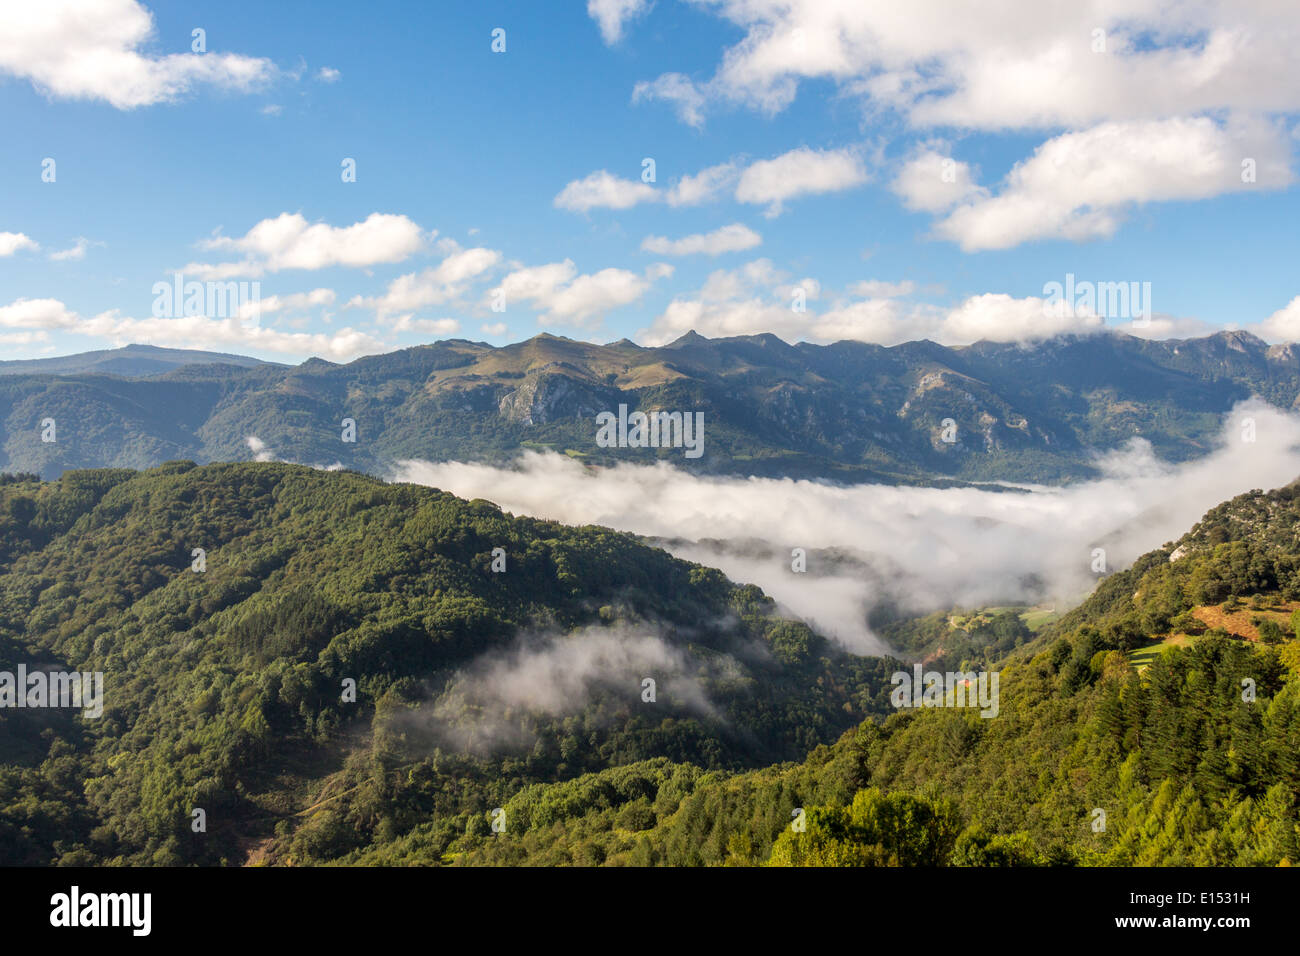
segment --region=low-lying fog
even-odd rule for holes
[[[794,480],[695,476],[664,462],[590,470],[567,456],[526,452],[513,469],[458,462],[403,461],[392,478],[437,487],[465,498],[487,498],[508,511],[575,524],[598,524],[659,539],[674,555],[720,568],[734,580],[759,585],[791,613],[858,653],[879,653],[884,647],[866,624],[870,608],[889,600],[915,612],[1007,602],[1077,602],[1096,582],[1094,549],[1102,548],[1108,571],[1125,567],[1140,554],[1180,537],[1212,506],[1251,488],[1272,489],[1300,476],[1300,419],[1261,402],[1246,402],[1227,415],[1217,449],[1197,461],[1173,466],[1158,459],[1140,438],[1099,461],[1104,477],[1063,487],[933,489],[871,485],[841,486]],[[791,571],[794,548],[806,550],[807,573]],[[1253,442],[1242,422],[1254,421]]]

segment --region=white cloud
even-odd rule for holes
[[[1017,169],[997,197],[977,185],[967,165],[957,162],[951,182],[935,176],[928,164],[945,158],[932,149],[910,160],[892,185],[909,208],[937,213],[957,207],[935,230],[968,250],[1006,248],[1034,238],[1090,239],[1111,236],[1123,220],[1126,205],[1167,199],[1198,200],[1241,188],[1240,163],[1253,158],[1259,166],[1256,189],[1276,188],[1292,182],[1286,131],[1268,127],[1261,118],[1300,112],[1300,85],[1294,81],[1294,51],[1300,44],[1300,8],[1289,2],[1221,0],[1173,3],[1162,0],[1080,0],[1071,4],[1016,0],[956,8],[947,0],[912,0],[904,5],[842,0],[690,0],[738,27],[742,37],[723,51],[712,78],[697,82],[676,72],[637,82],[633,101],[660,99],[674,103],[682,120],[698,127],[714,102],[730,102],[774,114],[790,106],[805,80],[831,81],[843,96],[860,99],[865,120],[878,125],[889,112],[910,130],[1050,131],[1056,138]],[[1254,135],[1238,136],[1239,128],[1253,125]]]
[[[456,300],[465,294],[473,283],[500,262],[501,254],[495,250],[479,247],[463,250],[456,248],[435,267],[401,276],[391,282],[384,296],[373,298],[356,297],[348,305],[373,308],[380,318],[396,313],[412,312],[429,305],[440,305]]]
[[[348,361],[363,355],[388,351],[390,347],[365,332],[347,327],[330,334],[281,331],[265,327],[246,327],[237,319],[209,319],[205,317],[153,318],[138,319],[119,317],[115,311],[83,320],[68,331],[109,339],[119,345],[140,342],[171,347],[222,350],[238,349],[269,352],[295,356],[317,356],[336,361]]]
[[[632,20],[645,14],[651,8],[651,0],[588,0],[587,12],[597,22],[604,42],[608,45],[613,45],[621,40],[625,25]]]
[[[483,324],[480,329],[483,333],[493,337],[500,337],[505,335],[508,331],[508,327],[506,323],[502,322]]]
[[[643,182],[619,178],[604,169],[591,173],[583,179],[569,182],[553,201],[557,208],[580,212],[584,212],[594,208],[625,209],[642,202],[654,202],[659,198],[654,188]]]
[[[1226,415],[1218,446],[1203,458],[1175,466],[1160,462],[1142,439],[1098,461],[1104,477],[1060,487],[1017,490],[943,489],[704,476],[681,471],[669,464],[624,464],[593,470],[564,455],[524,453],[515,469],[463,463],[402,462],[395,478],[433,486],[467,498],[486,497],[508,511],[579,525],[594,524],[663,539],[673,554],[720,568],[735,581],[757,583],[784,608],[858,653],[878,653],[883,647],[866,625],[869,608],[893,600],[911,612],[1054,599],[1061,610],[1094,587],[1092,548],[1104,547],[1109,568],[1123,568],[1145,552],[1184,534],[1209,508],[1245,490],[1283,486],[1300,473],[1300,419],[1262,402],[1249,402]],[[808,550],[808,573],[790,574],[790,554],[794,546]],[[1256,442],[1240,442],[1240,421],[1246,415],[1256,420]],[[832,550],[852,560],[840,565],[817,553]]]
[[[412,332],[429,335],[454,335],[460,331],[461,326],[459,321],[451,318],[433,319],[418,319],[406,314],[398,318],[392,325],[393,331],[399,333]]]
[[[406,719],[423,723],[441,744],[458,750],[480,753],[502,748],[528,748],[537,738],[530,716],[576,714],[596,695],[612,693],[623,698],[627,687],[640,688],[643,676],[654,673],[660,706],[677,706],[708,715],[716,715],[705,690],[708,678],[728,673],[732,658],[698,657],[667,641],[648,624],[580,628],[566,634],[525,632],[511,646],[488,651],[457,672],[426,716],[407,715]]]
[[[1204,0],[1194,3],[1168,3],[1161,0],[1081,0],[1067,4],[1025,0],[958,6],[946,0],[910,0],[905,4],[864,3],[859,0],[692,0],[732,22],[744,35],[723,54],[714,77],[700,87],[709,95],[773,113],[790,106],[803,80],[828,79],[875,110],[893,109],[915,127],[949,126],[983,129],[1080,127],[1117,119],[1152,119],[1222,110],[1283,111],[1300,108],[1300,87],[1294,81],[1294,50],[1300,42],[1300,10],[1288,3]],[[1094,52],[1097,29],[1104,31],[1104,52]]]
[[[743,169],[736,161],[727,161],[678,178],[664,191],[642,181],[616,177],[604,168],[567,184],[554,200],[555,207],[580,212],[596,208],[623,210],[644,203],[662,202],[674,207],[696,206],[713,200],[735,185],[735,199],[743,202],[769,205],[769,217],[780,211],[782,201],[796,196],[834,191],[849,188],[867,180],[866,172],[854,149],[814,150],[804,146],[772,159],[759,161]]]
[[[890,282],[882,280],[862,280],[849,285],[847,290],[850,294],[868,298],[891,298],[913,294],[916,288],[915,283],[910,280],[904,280],[897,282]]]
[[[646,345],[663,345],[692,330],[708,337],[719,337],[773,333],[788,341],[830,342],[850,340],[889,345],[926,338],[947,345],[963,345],[978,341],[1035,341],[1063,334],[1088,334],[1105,328],[1103,319],[1085,310],[1054,310],[1040,297],[1017,298],[1003,294],[972,295],[951,309],[904,299],[915,290],[914,283],[869,281],[850,284],[848,298],[836,298],[825,311],[817,312],[808,305],[824,295],[819,281],[809,276],[792,284],[764,258],[736,269],[714,271],[694,296],[677,296],[638,338]]]
[[[768,215],[773,216],[780,213],[784,201],[798,196],[839,191],[857,186],[866,181],[867,173],[857,153],[852,149],[816,150],[801,146],[773,159],[755,162],[742,172],[734,195],[739,202],[768,205]]]
[[[321,82],[330,83],[334,83],[340,79],[341,75],[339,70],[329,67],[321,67],[316,74],[316,79]]]
[[[901,197],[906,208],[936,213],[940,212],[980,195],[982,191],[972,179],[970,166],[932,149],[923,149],[905,163],[902,169],[891,185],[892,190]]]
[[[1115,324],[1111,326],[1115,331],[1141,338],[1155,340],[1175,338],[1179,339],[1201,337],[1222,330],[1223,326],[1217,326],[1193,317],[1181,317],[1156,313],[1140,322],[1132,320]],[[1268,337],[1257,325],[1253,330],[1262,337]]]
[[[666,73],[651,81],[638,82],[633,89],[632,103],[657,100],[667,102],[673,105],[680,120],[694,128],[702,128],[704,124],[705,93],[688,77],[679,73]]]
[[[679,256],[701,254],[712,256],[753,248],[761,244],[762,238],[758,233],[742,224],[734,223],[705,234],[693,234],[674,240],[658,236],[648,236],[641,244],[642,250],[659,254]]]
[[[80,260],[84,259],[86,251],[91,243],[85,237],[78,237],[73,246],[63,250],[54,251],[50,253],[48,258],[53,261],[67,261]]]
[[[60,301],[48,298],[40,299],[29,299],[21,298],[8,305],[0,307],[0,327],[44,330],[68,328],[76,323],[78,317]]]
[[[1261,337],[1274,342],[1300,342],[1300,294],[1285,306],[1272,314],[1261,323],[1256,331]]]
[[[1088,239],[1107,237],[1116,231],[1130,205],[1163,200],[1200,199],[1234,191],[1276,188],[1292,182],[1285,131],[1273,125],[1243,120],[1223,124],[1204,118],[1181,118],[1135,123],[1108,123],[1084,131],[1066,133],[1042,144],[1031,157],[1014,166],[998,195],[981,194],[962,203],[935,226],[935,235],[958,242],[965,251],[1008,248],[1026,241],[1045,238]],[[1254,159],[1256,182],[1243,182],[1243,159]]]
[[[290,294],[285,296],[275,295],[241,303],[239,316],[242,321],[279,312],[295,313],[330,305],[334,303],[336,295],[332,289],[318,288],[307,292]]]
[[[49,341],[49,334],[43,331],[29,332],[0,333],[0,344],[15,346],[26,346],[43,343]]]
[[[1044,309],[1044,300],[1036,297],[1016,298],[1003,294],[986,293],[969,297],[953,310],[947,312],[937,330],[937,338],[945,343],[964,344],[983,340],[1003,342],[1023,342],[1049,338],[1068,333],[1081,334],[1103,330],[1104,322],[1100,316],[1084,314],[1070,314],[1071,310]]]
[[[274,454],[262,440],[256,436],[249,436],[245,437],[245,442],[254,455],[254,460],[260,462],[268,462],[276,460]]]
[[[189,263],[179,270],[185,276],[204,281],[217,281],[245,277],[260,277],[266,272],[263,266],[250,260],[236,262],[222,263]]]
[[[605,170],[598,170],[579,180],[572,181],[555,197],[554,205],[559,208],[585,213],[592,208],[626,209],[642,203],[665,202],[672,207],[693,206],[715,199],[737,179],[739,171],[733,162],[725,162],[702,170],[695,174],[682,175],[666,190],[658,190],[643,181],[619,178]]]
[[[101,100],[123,110],[177,99],[201,84],[244,93],[262,86],[275,75],[275,66],[267,59],[224,53],[174,53],[155,57],[139,51],[156,38],[152,14],[136,0],[43,0],[37,3],[7,3],[0,38],[0,71],[27,80],[51,98]]]
[[[649,286],[649,281],[627,270],[608,268],[593,274],[577,276],[566,288],[561,290],[547,303],[548,319],[581,322],[600,313],[637,301]]]
[[[239,318],[213,319],[202,316],[139,319],[121,316],[115,309],[93,316],[80,316],[60,301],[52,299],[21,299],[0,308],[0,327],[33,330],[54,330],[106,339],[117,345],[144,343],[170,347],[195,349],[263,351],[296,356],[321,356],[338,362],[388,350],[385,344],[365,333],[351,328],[343,328],[332,334],[285,332],[265,327],[244,325]]]
[[[684,175],[671,185],[665,198],[669,205],[674,207],[698,205],[716,198],[723,190],[728,188],[739,176],[739,170],[733,162],[728,162],[705,168],[695,175]]]
[[[0,232],[0,257],[7,257],[25,249],[35,250],[39,248],[39,244],[23,233]]]
[[[300,213],[286,213],[258,222],[241,238],[217,236],[202,243],[203,248],[243,253],[246,258],[240,263],[188,264],[183,271],[201,279],[217,279],[245,275],[253,276],[289,269],[316,270],[334,266],[361,267],[402,261],[421,248],[425,238],[416,224],[404,215],[373,213],[363,221],[344,227],[334,227],[324,223],[309,223]]]
[[[574,263],[567,259],[562,262],[515,270],[505,277],[499,287],[507,303],[522,301],[530,302],[544,313],[538,320],[545,323],[583,326],[600,314],[639,300],[662,270],[655,270],[643,277],[624,269],[608,268],[592,274],[578,274]]]

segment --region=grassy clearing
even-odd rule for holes
[[[1139,671],[1144,669],[1159,655],[1165,653],[1174,647],[1185,645],[1194,639],[1186,634],[1178,633],[1169,635],[1146,646],[1130,652],[1128,656],[1131,664]]]
[[[1060,614],[1054,606],[1050,607],[1037,606],[1021,613],[1020,618],[1031,631],[1036,633],[1042,628],[1059,618]]]

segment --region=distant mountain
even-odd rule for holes
[[[602,346],[544,334],[504,348],[456,339],[336,364],[314,358],[298,366],[191,364],[141,379],[84,374],[11,374],[0,378],[0,468],[56,476],[68,467],[150,467],[168,459],[235,460],[251,458],[250,436],[262,452],[282,459],[384,474],[400,459],[510,461],[526,448],[548,448],[593,464],[664,459],[701,472],[897,482],[992,480],[1060,481],[1094,474],[1094,455],[1142,435],[1166,460],[1188,460],[1207,452],[1232,405],[1253,395],[1290,409],[1300,395],[1300,353],[1295,346],[1271,346],[1246,332],[1223,332],[1199,339],[1150,341],[1119,334],[1065,337],[1034,344],[981,343],[955,349],[924,341],[886,347],[857,342],[789,345],[771,334],[709,340],[693,332],[662,348],[644,348],[626,340]],[[704,454],[689,459],[682,448],[608,448],[597,445],[597,414],[627,410],[704,413]],[[55,442],[42,441],[42,421],[55,419]]]
[[[46,374],[59,375],[73,375],[87,373],[107,374],[128,377],[147,377],[157,375],[186,365],[199,364],[221,364],[246,367],[268,364],[261,360],[239,355],[194,350],[161,348],[149,345],[133,344],[121,348],[92,351],[65,356],[42,359],[0,361],[0,375]]]

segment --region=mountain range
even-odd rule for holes
[[[663,347],[643,347],[626,340],[600,346],[545,334],[505,347],[451,339],[339,364],[315,358],[290,367],[233,356],[138,347],[51,360],[27,369],[10,362],[0,377],[0,469],[55,477],[70,468],[155,466],[166,460],[229,461],[259,456],[386,475],[400,459],[507,462],[526,449],[552,449],[596,465],[661,458],[703,472],[899,483],[936,483],[992,480],[1058,482],[1096,474],[1096,456],[1140,436],[1168,461],[1193,459],[1209,450],[1233,404],[1254,396],[1288,409],[1300,398],[1300,350],[1237,331],[1184,340],[1145,340],[1117,333],[1064,337],[1028,344],[982,342],[959,348],[922,341],[887,347],[855,342],[791,345],[771,334],[709,339],[691,332]],[[600,447],[595,416],[622,406],[631,410],[704,413],[704,454],[688,459],[681,448]]]

